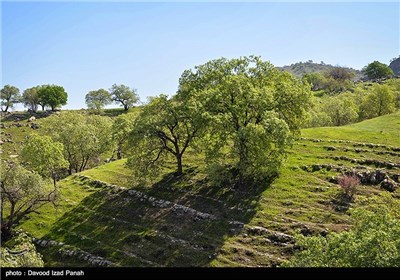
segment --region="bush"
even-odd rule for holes
[[[360,180],[357,176],[353,175],[346,175],[340,178],[339,178],[338,182],[347,198],[350,200],[352,200],[357,189],[357,186],[360,185]]]
[[[0,267],[43,267],[44,263],[40,254],[36,250],[35,246],[32,242],[32,240],[27,234],[23,233],[19,233],[4,246],[0,247]]]
[[[286,267],[400,267],[400,203],[398,199],[394,198],[386,194],[383,198],[368,199],[365,203],[366,206],[358,208],[352,211],[351,216],[354,222],[354,226],[351,230],[338,233],[329,233],[326,237],[318,236],[306,237],[300,234],[296,235],[297,245],[302,249],[289,260],[282,264]]]

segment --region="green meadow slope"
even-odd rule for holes
[[[385,190],[375,185],[363,185],[358,188],[355,202],[348,204],[340,199],[340,187],[330,179],[351,168],[374,171],[380,169],[398,180],[400,173],[400,111],[394,114],[343,127],[306,129],[290,151],[278,178],[245,193],[240,193],[233,190],[209,185],[201,158],[193,154],[188,154],[185,159],[187,164],[185,174],[178,178],[166,173],[153,185],[137,187],[123,160],[112,162],[67,178],[60,182],[62,198],[57,209],[47,205],[19,225],[38,239],[37,244],[47,266],[276,266],[293,254],[294,246],[293,234],[298,231],[306,235],[319,234],[351,228],[348,209],[360,206],[363,197],[378,195]],[[398,188],[393,195],[400,196]]]

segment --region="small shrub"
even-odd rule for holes
[[[352,200],[355,193],[356,193],[357,187],[359,184],[360,186],[360,180],[357,176],[353,175],[346,175],[340,178],[339,178],[338,182],[342,189],[346,197],[350,200]]]

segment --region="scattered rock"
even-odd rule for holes
[[[33,123],[29,126],[33,129],[38,129],[39,127],[40,126],[36,123]]]
[[[393,180],[389,179],[391,178],[386,178],[381,182],[380,186],[381,188],[386,190],[390,192],[394,192],[398,187],[397,183]]]

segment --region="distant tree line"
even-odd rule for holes
[[[25,107],[27,107],[35,113],[40,105],[43,111],[47,106],[53,111],[62,106],[67,104],[68,94],[62,86],[54,85],[43,85],[30,88],[26,89],[21,96],[20,91],[17,87],[9,85],[5,85],[0,91],[1,95],[0,97],[1,101],[1,111],[6,112],[16,104],[19,103],[23,103]]]
[[[345,68],[336,68],[331,71],[323,73],[313,73],[304,75],[303,80],[309,83],[314,94],[311,108],[309,112],[309,120],[306,126],[310,127],[327,126],[340,126],[380,116],[391,113],[400,108],[400,79],[393,78],[393,71],[386,65],[375,60],[362,69],[368,81],[355,83],[351,81],[352,74]],[[376,84],[374,81],[380,81]]]

